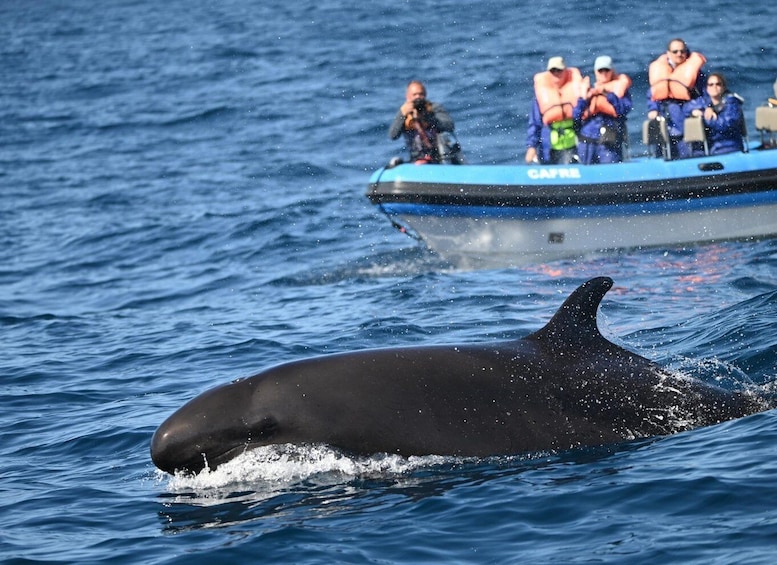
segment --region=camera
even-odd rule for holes
[[[414,109],[419,112],[422,112],[426,110],[426,99],[422,99],[418,98],[420,99],[415,99],[413,102]]]

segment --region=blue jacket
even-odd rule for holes
[[[583,98],[579,99],[573,113],[573,118],[576,132],[584,138],[592,140],[598,140],[601,134],[601,128],[604,127],[615,129],[619,134],[619,139],[623,140],[626,134],[626,115],[632,110],[632,102],[630,90],[627,90],[624,96],[620,98],[615,94],[609,91],[605,95],[607,100],[613,107],[618,115],[618,117],[614,117],[607,114],[596,114],[584,120],[582,117],[589,104],[587,100]]]
[[[704,123],[711,154],[720,154],[744,150],[743,138],[744,128],[744,117],[742,107],[742,99],[736,94],[728,92],[723,95],[722,102],[718,106],[713,105],[711,100],[706,93],[702,96],[687,103],[684,109],[687,117],[695,109],[703,110],[711,106],[717,115],[717,119],[709,120],[704,119]]]
[[[551,153],[550,128],[543,123],[538,101],[535,96],[533,102],[532,109],[529,116],[529,122],[526,139],[526,148],[536,148],[538,157],[541,163],[551,163]]]

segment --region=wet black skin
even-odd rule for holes
[[[354,454],[372,454],[486,456],[609,444],[633,438],[657,436],[728,420],[767,409],[766,404],[746,394],[728,391],[664,371],[661,367],[606,340],[597,329],[596,316],[600,302],[613,283],[608,277],[591,279],[572,293],[544,328],[519,340],[456,346],[409,347],[360,351],[291,362],[210,390],[191,400],[162,423],[151,440],[151,460],[165,472],[200,472],[206,465],[214,469],[249,448],[271,444],[324,443]]]

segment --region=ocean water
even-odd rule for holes
[[[777,550],[777,411],[676,435],[588,450],[487,459],[348,457],[323,447],[257,450],[209,474],[173,478],[156,471],[149,458],[150,437],[161,421],[198,392],[284,361],[334,352],[406,344],[473,343],[524,335],[542,326],[579,282],[604,274],[616,279],[600,310],[600,327],[610,339],[660,363],[722,386],[774,394],[777,377],[777,240],[653,250],[473,272],[444,262],[393,228],[363,197],[370,173],[403,149],[385,133],[411,77],[426,80],[430,98],[449,108],[470,162],[519,163],[531,96],[531,77],[552,54],[587,69],[604,52],[635,79],[634,150],[648,65],[674,35],[684,37],[744,98],[752,135],[754,108],[770,95],[777,72],[773,22],[757,4],[702,0],[680,10],[670,2],[572,6],[558,2],[374,2],[366,4],[227,0],[221,2],[38,0],[0,2],[0,329],[2,333],[0,434],[0,559],[6,563],[407,563],[774,563]]]

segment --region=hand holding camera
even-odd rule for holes
[[[414,122],[421,116],[427,113],[427,101],[423,98],[418,98],[411,101],[408,101],[404,103],[401,109],[402,112],[405,117],[405,126],[410,129],[415,126]]]

